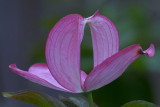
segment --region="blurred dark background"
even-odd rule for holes
[[[160,0],[1,0],[0,3],[0,35],[0,46],[1,50],[0,55],[1,60],[0,65],[0,92],[13,92],[26,89],[29,89],[43,92],[56,97],[60,94],[62,95],[71,96],[72,94],[54,90],[39,85],[28,81],[17,75],[12,72],[8,67],[9,64],[17,63],[18,67],[22,69],[27,70],[29,66],[35,63],[40,62],[45,62],[45,55],[44,53],[45,43],[49,32],[56,22],[66,15],[76,13],[80,14],[84,17],[88,17],[92,15],[98,8],[101,14],[108,17],[113,21],[119,32],[120,42],[120,50],[130,45],[138,43],[145,49],[148,48],[151,42],[154,43],[156,49],[156,53],[154,57],[150,59],[145,56],[141,57],[132,64],[129,67],[122,76],[115,81],[102,88],[93,92],[94,101],[101,107],[119,107],[123,104],[129,101],[134,100],[144,100],[152,102],[160,105],[160,60],[160,18]],[[84,37],[81,47],[81,68],[88,73],[90,72],[93,66],[93,62],[92,47],[91,39],[89,27],[86,25]],[[31,105],[14,100],[4,98],[0,95],[0,107],[36,107]]]

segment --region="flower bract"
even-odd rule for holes
[[[78,93],[91,91],[99,88],[110,83],[122,75],[122,74],[130,64],[140,56],[144,54],[148,55],[150,57],[154,56],[155,51],[154,46],[152,43],[147,50],[143,51],[139,44],[135,44],[127,47],[120,51],[119,50],[119,37],[118,32],[115,26],[111,20],[106,17],[99,14],[99,10],[95,14],[88,18],[84,18],[78,14],[72,14],[64,17],[59,21],[57,23],[52,29],[49,34],[46,44],[45,52],[47,64],[43,63],[38,63],[31,66],[28,71],[24,71],[16,67],[16,65],[12,64],[9,66],[12,71],[21,76],[31,81],[53,89],[74,93]],[[93,70],[88,74],[80,69],[80,46],[83,38],[84,30],[86,24],[88,24],[90,28],[91,32],[92,42],[93,46],[94,66]]]

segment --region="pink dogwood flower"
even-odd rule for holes
[[[9,66],[12,71],[21,76],[31,81],[53,89],[70,92],[75,93],[87,92],[93,90],[97,89],[101,87],[110,83],[116,79],[121,76],[121,75],[130,64],[140,56],[144,54],[148,55],[151,59],[155,52],[154,46],[152,43],[147,50],[143,51],[139,44],[135,44],[124,49],[119,52],[119,39],[118,32],[114,24],[106,17],[99,14],[99,10],[95,14],[88,18],[84,18],[78,14],[73,14],[63,17],[52,29],[49,34],[48,40],[47,40],[45,53],[46,57],[47,64],[42,63],[38,63],[33,65],[29,68],[28,72],[18,69],[14,63]],[[80,69],[80,47],[84,32],[85,24],[89,24],[91,30],[92,42],[93,46],[94,66],[93,70],[88,74]]]

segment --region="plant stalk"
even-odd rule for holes
[[[87,94],[89,101],[89,103],[90,107],[93,107],[93,101],[92,92],[88,92]]]

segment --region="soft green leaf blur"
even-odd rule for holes
[[[158,106],[152,103],[146,101],[140,100],[136,101],[132,101],[123,105],[122,107],[158,107]]]
[[[27,91],[11,92],[3,92],[3,96],[7,98],[10,98],[18,100],[24,102],[28,103],[41,107],[66,107],[64,104],[56,99],[49,96],[43,93],[38,92],[34,91],[27,90]]]
[[[67,98],[62,96],[59,96],[60,100],[68,107],[89,107],[89,103],[88,98],[81,96],[72,96]],[[95,104],[94,102],[94,107],[99,107]]]

